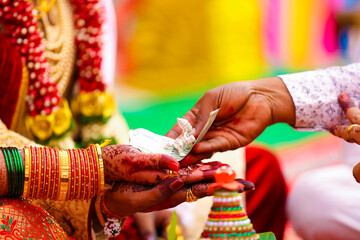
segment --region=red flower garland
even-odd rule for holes
[[[49,65],[45,57],[45,47],[42,41],[43,34],[38,28],[37,24],[36,11],[33,5],[23,0],[0,0],[0,22],[4,27],[5,33],[20,54],[24,63],[27,67],[29,72],[29,79],[28,94],[26,99],[30,115],[34,117],[39,114],[49,114],[58,106],[60,99],[56,84],[50,77]]]
[[[103,50],[103,38],[102,40],[104,17],[104,7],[99,0],[71,0],[74,10],[74,21],[76,32],[75,43],[77,47],[78,55],[77,65],[78,69],[78,81],[80,85],[80,90],[83,92],[91,92],[97,90],[104,91],[106,86],[103,80],[101,69]]]

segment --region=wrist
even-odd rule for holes
[[[268,104],[271,111],[272,117],[271,116],[272,121],[271,124],[280,123],[286,123],[290,125],[295,125],[295,106],[292,98],[286,86],[280,77],[272,77],[254,81],[254,88],[255,92],[263,95]]]

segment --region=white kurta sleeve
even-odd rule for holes
[[[333,67],[325,69],[278,76],[282,79],[290,93],[294,102],[296,109],[296,121],[295,126],[298,130],[313,131],[328,130],[331,125],[349,124],[338,102],[338,97],[340,93],[347,93],[352,99],[357,107],[360,107],[360,63],[356,63],[341,67]]]

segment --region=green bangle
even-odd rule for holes
[[[18,197],[22,195],[24,182],[23,175],[23,168],[22,161],[20,153],[18,149],[14,147],[11,147],[11,152],[14,160],[16,171],[15,178],[16,176],[16,183],[15,188],[16,186],[15,196]]]
[[[15,168],[13,159],[10,152],[9,148],[5,148],[5,149],[7,152],[7,153],[9,160],[11,171],[12,179],[13,180],[12,185],[12,190],[11,197],[14,197],[15,196],[16,180],[15,176],[16,176]]]
[[[19,149],[16,148],[16,151],[18,158],[20,169],[20,180],[21,186],[20,191],[20,195],[22,195],[24,190],[25,175],[23,162],[22,159]]]
[[[18,177],[19,170],[17,158],[13,151],[14,148],[13,147],[9,147],[8,150],[12,157],[12,161],[14,166],[14,180],[15,178],[14,187],[14,197],[17,197],[18,195],[20,181],[19,180],[19,175]]]
[[[13,177],[12,172],[6,151],[6,149],[2,148],[1,149],[2,151],[4,156],[7,168],[8,176],[8,196],[10,196],[11,198],[13,191]]]
[[[6,164],[8,176],[8,196],[11,190],[11,184],[12,184],[10,180],[10,167],[8,162],[6,153],[5,152],[4,148],[0,147],[2,148],[0,148],[3,153],[4,159]]]

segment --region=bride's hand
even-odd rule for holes
[[[156,184],[161,181],[165,170],[178,171],[180,167],[179,162],[167,155],[161,154],[156,154],[144,153],[132,146],[128,145],[111,145],[102,148],[102,155],[104,162],[104,169],[106,181],[124,181],[137,183],[141,184],[152,185]]]
[[[186,201],[189,189],[197,199],[213,195],[213,190],[209,187],[213,181],[196,183],[195,184],[185,185],[182,179],[177,177],[173,177],[165,180],[155,186],[146,186],[133,183],[122,182],[116,183],[112,190],[105,192],[105,203],[109,210],[115,214],[121,216],[128,216],[138,212],[151,212],[174,207]],[[254,185],[250,182],[240,179],[236,180],[241,183],[243,187],[239,187],[238,191],[241,192],[253,189]]]

